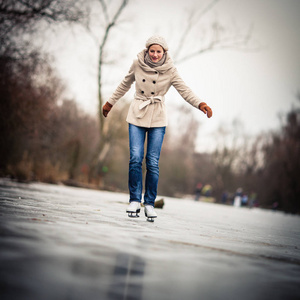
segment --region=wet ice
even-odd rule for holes
[[[299,279],[300,275],[300,217],[265,210],[238,208],[188,200],[165,198],[165,207],[161,210],[157,210],[158,217],[154,223],[147,222],[142,210],[139,218],[129,218],[125,212],[128,200],[127,194],[82,189],[36,183],[32,184],[22,184],[0,179],[0,220],[1,227],[0,244],[1,248],[0,261],[1,299],[182,299],[295,299],[300,297]]]

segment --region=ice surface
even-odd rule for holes
[[[300,299],[300,217],[267,210],[239,208],[165,197],[165,205],[163,209],[157,209],[158,217],[154,223],[147,222],[142,208],[140,218],[129,218],[125,212],[128,200],[128,194],[114,193],[38,183],[30,184],[22,184],[0,179],[0,299],[53,299],[57,300],[64,299],[142,299],[146,300],[177,299],[183,300],[198,299]]]

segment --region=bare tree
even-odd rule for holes
[[[89,29],[91,36],[95,39],[97,44],[99,48],[98,63],[98,74],[97,78],[98,88],[98,108],[99,130],[100,139],[98,148],[91,162],[91,173],[95,173],[95,170],[99,175],[99,170],[101,170],[109,152],[112,146],[112,140],[114,140],[114,135],[118,130],[120,125],[116,122],[113,123],[108,120],[104,123],[104,117],[102,114],[102,106],[104,105],[103,94],[103,76],[104,66],[109,63],[106,58],[105,54],[108,46],[109,46],[109,39],[113,34],[113,29],[119,25],[120,17],[124,11],[129,1],[130,0],[121,0],[116,8],[114,7],[109,7],[109,2],[104,0],[99,0],[101,8],[101,12],[103,16],[102,29],[102,34],[100,39],[94,34],[90,28]],[[115,113],[119,113],[117,109]]]
[[[0,0],[0,59],[6,67],[2,71],[14,70],[16,62],[20,63],[31,57],[31,55],[35,50],[31,42],[32,36],[43,24],[55,24],[65,22],[73,24],[82,23],[88,27],[90,7],[96,2],[80,0],[9,0],[11,1]],[[105,130],[101,109],[103,104],[102,97],[102,82],[103,66],[107,62],[105,58],[105,52],[108,40],[113,28],[116,27],[120,16],[127,4],[129,0],[122,0],[116,11],[111,8],[116,4],[103,0],[99,0],[100,5],[103,18],[102,28],[103,36],[98,40],[99,50],[98,73],[98,85],[100,137],[100,141],[91,164],[99,167],[99,163],[104,162],[108,152],[114,135],[118,135],[120,128],[115,128],[108,133],[107,128]],[[43,60],[43,55],[39,55],[39,59]],[[28,73],[30,77],[34,73]],[[48,75],[41,74],[43,77]],[[73,176],[73,170],[70,170]],[[46,57],[44,63],[46,63]],[[107,124],[112,122],[106,122]]]
[[[186,20],[185,25],[178,39],[177,46],[175,46],[174,57],[173,55],[174,61],[178,64],[194,58],[204,53],[213,51],[219,49],[232,49],[246,51],[257,51],[260,47],[253,42],[252,38],[253,27],[251,24],[245,31],[244,29],[241,33],[239,28],[227,28],[218,21],[211,22],[209,30],[205,30],[207,35],[200,36],[204,33],[203,27],[200,27],[202,19],[222,0],[214,0],[202,9],[192,9]],[[186,42],[190,40],[199,41],[192,47],[185,47]],[[202,40],[202,43],[198,42]]]
[[[104,132],[104,117],[102,114],[103,99],[102,92],[102,81],[103,65],[106,63],[104,57],[104,52],[107,45],[108,38],[111,33],[111,31],[116,25],[117,27],[117,22],[119,18],[129,1],[127,0],[122,0],[119,6],[115,12],[110,17],[108,10],[105,0],[99,0],[103,11],[105,20],[104,33],[100,41],[99,51],[98,66],[98,96],[99,110],[100,130],[101,136],[105,139]]]
[[[49,55],[40,52],[32,42],[33,35],[45,24],[56,24],[65,22],[73,24],[86,20],[89,11],[81,7],[82,0],[0,0],[0,67],[1,81],[0,85],[1,95],[0,121],[1,137],[1,156],[0,171],[6,171],[9,165],[17,165],[23,155],[26,160],[33,159],[32,168],[37,170],[36,166],[43,161],[45,149],[50,149],[45,157],[50,161],[51,154],[55,155],[55,150],[52,146],[58,143],[46,143],[51,137],[48,133],[52,128],[48,127],[50,118],[56,109],[56,103],[62,94],[63,84],[54,71],[50,64]],[[25,168],[27,173],[31,172],[31,168]],[[46,167],[45,174],[50,170]]]
[[[26,34],[34,32],[42,20],[48,23],[59,23],[64,22],[75,23],[82,22],[87,19],[88,14],[88,10],[83,8],[82,1],[70,0],[0,0],[0,54],[5,53],[7,49],[11,49],[13,44],[15,46],[16,41],[19,40],[22,34],[26,33]]]
[[[261,189],[262,201],[265,206],[270,207],[275,203],[278,208],[291,213],[300,213],[300,189],[299,187],[300,175],[300,108],[298,104],[287,113],[285,123],[279,132],[272,134],[270,142],[265,144],[264,151],[264,167],[261,171],[262,178],[260,188]],[[298,100],[300,100],[300,96],[298,93]]]

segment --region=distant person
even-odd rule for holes
[[[227,191],[224,191],[221,198],[221,202],[222,204],[226,204],[228,200],[229,195]]]
[[[195,194],[195,201],[199,201],[201,194],[203,186],[201,182],[200,182],[196,185]]]
[[[280,204],[276,201],[272,203],[272,210],[275,211],[278,209],[279,205]]]
[[[159,173],[159,161],[161,149],[167,124],[167,117],[165,105],[165,95],[172,85],[186,101],[193,106],[199,109],[210,118],[212,115],[212,110],[207,104],[199,99],[183,81],[173,63],[168,52],[168,46],[164,38],[160,36],[152,36],[146,42],[146,48],[139,53],[133,63],[128,73],[112,95],[103,107],[103,115],[106,117],[115,103],[130,89],[131,85],[135,82],[135,96],[130,106],[126,121],[129,123],[129,144],[130,150],[129,173],[129,184],[128,182],[130,197],[127,212],[130,217],[137,216],[140,211],[140,205],[142,198],[143,183],[142,180],[142,164],[144,156],[144,145],[147,134],[146,173],[144,201],[147,220],[151,221],[158,216],[154,210],[154,203],[156,198]]]
[[[243,190],[242,188],[238,188],[235,194],[234,201],[233,205],[236,207],[240,207],[241,205],[242,196]]]
[[[241,201],[241,205],[243,206],[247,206],[248,204],[248,195],[247,194],[243,194]]]
[[[204,186],[202,190],[202,194],[206,197],[211,197],[212,191],[212,186],[208,184],[204,185]]]
[[[249,203],[249,207],[252,208],[252,207],[256,207],[258,206],[257,195],[255,192],[252,192],[250,195]]]

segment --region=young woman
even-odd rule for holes
[[[158,216],[154,210],[154,203],[156,198],[159,173],[159,161],[161,149],[167,124],[167,118],[165,106],[165,95],[172,85],[185,100],[193,106],[200,109],[209,119],[212,115],[212,111],[210,107],[199,99],[184,82],[179,75],[168,53],[168,46],[164,38],[160,36],[152,36],[146,42],[146,48],[137,55],[137,60],[134,61],[128,73],[112,95],[103,107],[103,115],[106,117],[113,106],[130,88],[133,82],[135,82],[136,93],[130,106],[126,121],[129,123],[129,144],[130,148],[129,177],[128,183],[130,195],[129,204],[127,211],[128,215],[132,217],[137,216],[140,211],[140,204],[142,200],[143,181],[142,178],[142,164],[144,156],[144,145],[147,134],[146,172],[144,200],[145,214],[149,221],[151,221]]]

